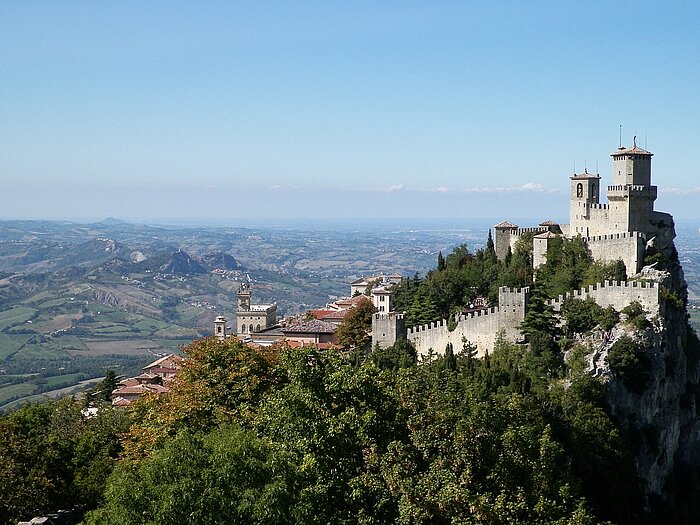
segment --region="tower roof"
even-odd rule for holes
[[[600,179],[601,178],[599,174],[595,174],[589,173],[588,174],[587,169],[582,173],[580,174],[575,174],[570,178],[573,179],[585,179],[596,178]]]
[[[513,228],[517,228],[518,226],[507,221],[504,221],[494,226],[494,228],[505,228],[503,229],[509,228],[507,229]]]
[[[653,156],[653,153],[652,153],[635,145],[629,148],[623,147],[618,148],[616,151],[610,154],[613,157],[621,155],[640,155]]]

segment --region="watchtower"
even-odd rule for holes
[[[574,175],[570,177],[570,228],[569,232],[571,236],[576,236],[578,233],[584,237],[589,237],[589,222],[591,218],[591,205],[600,203],[600,180],[601,178],[599,174],[589,174],[586,168],[583,173]]]
[[[215,328],[214,334],[217,339],[222,340],[226,339],[228,337],[227,330],[227,319],[220,315],[216,317],[214,322]]]
[[[651,221],[654,214],[654,203],[657,197],[657,187],[651,184],[651,161],[652,153],[636,146],[636,141],[632,148],[621,147],[611,154],[613,161],[613,185],[609,186],[607,194],[610,208],[609,219],[609,228],[615,232],[626,232],[639,231],[648,235],[652,235]]]
[[[250,287],[248,283],[242,283],[239,288],[237,296],[237,307],[238,311],[250,311],[251,307],[251,294]]]

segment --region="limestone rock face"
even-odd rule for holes
[[[685,307],[687,296],[686,283],[672,243],[673,231],[665,232],[661,239],[670,244],[659,246],[668,258],[674,259],[665,272],[646,267],[637,277],[656,280],[662,287],[661,302],[658,316],[649,317],[652,327],[640,331],[623,322],[602,340],[592,342],[593,352],[587,359],[590,373],[607,381],[608,400],[614,417],[622,429],[630,435],[638,471],[644,483],[647,495],[673,501],[673,483],[669,483],[674,474],[674,469],[700,466],[700,419],[697,414],[700,403],[700,343],[688,325]],[[650,378],[645,389],[639,392],[632,391],[611,371],[607,361],[608,352],[616,340],[625,334],[631,337],[644,349],[650,364]]]

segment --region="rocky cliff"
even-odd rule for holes
[[[656,259],[655,267],[646,267],[636,278],[657,281],[661,287],[658,313],[647,312],[647,327],[636,326],[623,316],[622,321],[601,341],[591,341],[594,351],[588,358],[589,371],[607,381],[607,396],[612,413],[621,429],[627,434],[635,455],[637,470],[642,480],[650,508],[677,509],[685,505],[684,498],[694,499],[687,493],[700,468],[700,419],[697,414],[700,403],[700,342],[688,323],[686,309],[687,295],[685,279],[673,243],[674,234],[672,225],[658,237],[662,242],[650,244],[647,251]],[[638,373],[643,375],[635,384],[624,380],[619,371],[610,366],[609,354],[616,342],[629,337],[642,353]],[[681,522],[689,522],[687,516]]]

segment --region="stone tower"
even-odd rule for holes
[[[653,154],[641,148],[637,147],[635,142],[632,148],[621,147],[611,154],[613,161],[613,185],[609,186],[607,194],[609,205],[609,229],[614,232],[626,232],[639,231],[650,237],[654,233],[650,223],[654,218],[654,203],[657,197],[657,187],[651,185],[651,158]]]
[[[396,312],[388,313],[374,313],[372,319],[372,347],[378,346],[383,349],[391,346],[401,339],[406,339],[406,330],[404,314]]]
[[[511,232],[518,229],[518,226],[507,221],[504,221],[494,226],[494,247],[498,260],[505,260],[508,250],[511,246]]]
[[[228,337],[227,330],[227,319],[220,315],[215,318],[214,324],[215,328],[214,333],[215,337],[220,340],[224,340]]]
[[[237,296],[237,307],[238,311],[250,311],[251,307],[251,297],[250,286],[246,283],[242,283],[239,288]]]
[[[579,234],[585,238],[594,233],[590,231],[591,209],[600,203],[600,175],[596,174],[589,174],[586,169],[583,174],[576,174],[570,177],[570,228],[569,232],[571,236],[575,236]]]

